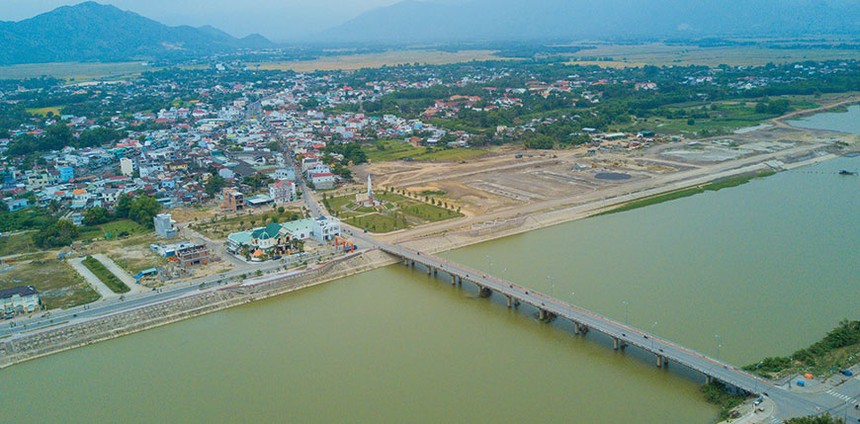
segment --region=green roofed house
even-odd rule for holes
[[[257,257],[290,254],[297,249],[298,241],[302,241],[312,237],[322,244],[331,240],[340,233],[340,223],[337,219],[329,217],[322,217],[315,219],[305,219],[293,221],[282,224],[271,223],[266,226],[247,231],[230,234],[227,239],[227,250],[231,253]]]

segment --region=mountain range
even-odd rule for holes
[[[719,37],[806,36],[827,34],[860,35],[860,0],[552,0],[472,0],[464,3],[452,4],[408,0],[386,7],[372,10],[321,34],[319,39],[327,41],[380,42],[508,41],[654,38],[677,37],[682,38]]]
[[[146,60],[186,57],[232,51],[243,48],[263,48],[275,46],[268,39],[256,34],[239,39],[210,26],[196,28],[188,26],[170,27],[132,12],[93,2],[87,2],[72,6],[67,6],[18,22],[0,22],[0,64],[5,65],[23,63]]]

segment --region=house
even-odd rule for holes
[[[316,173],[310,174],[310,181],[313,185],[316,190],[322,190],[333,189],[335,184],[335,178],[333,174],[327,172],[325,173]]]
[[[74,167],[63,166],[65,167],[58,167],[59,174],[58,178],[58,182],[62,183],[66,183],[73,179],[74,179]]]
[[[230,234],[227,239],[227,251],[234,254],[243,254],[258,257],[265,255],[275,256],[290,252],[293,246],[291,242],[294,239],[292,233],[283,225],[272,223],[264,227],[257,228],[253,230]]]
[[[31,313],[39,309],[41,305],[40,296],[37,290],[31,286],[22,286],[9,289],[0,290],[0,312],[4,318],[11,318],[18,314]]]
[[[222,205],[222,209],[233,211],[239,211],[245,209],[245,202],[244,195],[240,192],[232,188],[224,188],[222,192],[224,199]]]
[[[171,214],[158,214],[153,218],[155,231],[158,236],[165,238],[174,238],[177,234],[176,221],[172,220]]]
[[[296,175],[295,171],[291,168],[281,168],[274,171],[273,178],[277,180],[283,180],[296,181]]]
[[[131,159],[127,158],[120,158],[120,170],[123,175],[128,176],[132,176],[134,171],[134,163]]]
[[[312,238],[320,243],[326,243],[332,241],[336,236],[340,235],[341,229],[340,221],[332,217],[321,217],[314,219],[303,219],[289,222],[282,224],[272,223],[266,226],[247,231],[230,234],[227,239],[227,250],[231,253],[262,259],[268,257],[294,253],[302,250],[298,242]]]
[[[15,212],[21,210],[30,206],[30,201],[25,198],[21,199],[10,199],[4,200],[8,208],[9,212]]]
[[[286,203],[295,200],[296,196],[296,188],[294,182],[285,180],[281,180],[276,183],[269,185],[269,195],[274,202],[274,203],[279,204]]]
[[[321,216],[313,220],[313,224],[312,235],[317,242],[322,243],[328,242],[334,240],[335,237],[341,235],[341,227],[340,222],[337,218]]]

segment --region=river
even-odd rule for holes
[[[559,323],[544,325],[530,315],[506,309],[497,299],[488,301],[397,264],[315,288],[28,362],[0,371],[0,407],[4,421],[87,422],[417,422],[620,422],[705,423],[714,421],[717,409],[705,403],[698,391],[699,381],[682,371],[657,369],[650,358],[634,351],[615,352],[591,333],[586,339],[571,334]],[[636,210],[578,221],[443,254],[448,257],[586,307],[741,366],[766,356],[785,355],[818,339],[844,317],[859,318],[856,306],[860,274],[860,177],[838,176],[838,169],[860,169],[860,159],[842,158],[752,181],[739,187],[712,192]]]

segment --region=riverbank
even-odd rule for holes
[[[25,361],[164,325],[216,311],[314,286],[395,263],[394,259],[378,251],[370,251],[333,262],[318,269],[251,286],[227,287],[207,290],[180,298],[71,325],[60,324],[55,328],[12,340],[0,341],[0,369]],[[687,179],[678,179],[661,186],[643,188],[574,205],[559,205],[525,216],[514,216],[500,219],[487,226],[469,226],[452,231],[444,230],[401,242],[413,248],[433,253],[449,250],[584,218],[641,198],[706,183],[714,180],[770,168],[758,159],[708,175],[695,175]],[[837,156],[829,154],[815,156],[814,152],[819,146],[812,146],[799,153],[813,156],[806,160],[791,164],[791,168],[823,161]]]

